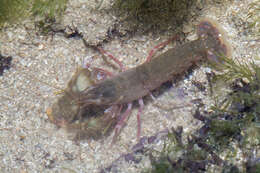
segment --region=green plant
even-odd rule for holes
[[[29,0],[1,0],[0,3],[0,27],[4,26],[5,25],[19,21],[19,20],[29,16],[30,10],[29,10],[31,6],[30,3],[32,2]]]
[[[0,28],[7,25],[20,22],[20,21],[30,17],[31,16],[33,16],[33,20],[36,18],[40,18],[36,20],[38,20],[45,21],[43,20],[49,19],[53,20],[58,18],[61,17],[66,8],[66,5],[68,0],[1,0],[0,3]]]
[[[197,1],[193,0],[116,0],[114,4],[114,7],[118,10],[120,14],[127,14],[127,18],[130,19],[134,19],[137,23],[139,22],[143,22],[147,25],[156,26],[163,26],[173,22],[176,24],[177,23],[181,23],[188,15],[189,11],[192,6]]]
[[[56,17],[61,17],[66,8],[66,5],[68,0],[34,0],[33,5],[32,3],[32,8],[31,10],[33,15],[36,16],[47,17],[51,19],[55,18]]]

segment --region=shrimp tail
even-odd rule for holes
[[[224,57],[222,56],[229,57],[231,56],[231,48],[227,41],[226,42],[226,37],[224,32],[222,28],[218,25],[218,23],[211,19],[205,18],[206,19],[202,19],[198,26],[197,31],[199,38],[204,39],[210,38],[215,40],[215,45],[207,50],[207,57],[209,61],[212,61],[216,63],[222,63],[220,58],[218,57]]]

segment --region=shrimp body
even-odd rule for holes
[[[82,99],[81,101],[87,104],[102,105],[108,105],[128,103],[143,97],[153,90],[159,87],[163,83],[169,80],[174,76],[182,74],[193,65],[199,61],[207,58],[211,60],[215,60],[219,54],[227,54],[227,48],[226,44],[222,44],[221,35],[216,27],[211,22],[206,21],[199,24],[198,31],[199,39],[171,49],[148,62],[131,69],[129,69],[88,88],[82,92]]]
[[[151,91],[157,88],[163,83],[178,75],[182,74],[199,61],[208,59],[209,61],[219,62],[218,58],[219,54],[228,55],[228,46],[223,39],[218,27],[208,20],[204,20],[198,26],[198,39],[178,46],[134,68],[129,69],[101,81],[95,79],[96,72],[102,72],[102,70],[93,71],[86,69],[81,69],[74,75],[69,83],[67,88],[63,94],[53,106],[47,110],[47,114],[51,122],[60,127],[64,127],[70,131],[76,132],[76,138],[80,138],[84,136],[96,138],[104,134],[108,133],[110,129],[115,126],[115,137],[119,134],[120,130],[130,113],[132,105],[131,101],[139,100],[140,108],[137,115],[138,122],[138,138],[140,135],[140,115],[143,105],[141,98],[147,95]],[[119,116],[123,104],[128,104],[126,111]]]

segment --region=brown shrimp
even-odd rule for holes
[[[121,126],[126,118],[129,114],[131,107],[131,102],[139,99],[145,96],[165,82],[177,75],[183,74],[189,68],[199,61],[207,59],[218,63],[218,55],[228,55],[230,49],[222,37],[223,36],[216,24],[210,20],[207,19],[200,22],[197,29],[198,39],[173,48],[153,59],[134,68],[126,70],[118,74],[104,80],[96,82],[90,81],[89,77],[94,75],[88,69],[82,69],[72,78],[64,95],[54,104],[52,108],[47,111],[49,118],[52,122],[60,126],[68,127],[70,129],[76,129],[76,131],[80,129],[85,130],[87,135],[97,133],[113,126],[107,124],[115,124],[115,122]],[[117,113],[120,113],[121,105],[128,103],[128,107],[125,113],[118,119]],[[115,136],[117,136],[121,127],[116,127],[115,132]],[[92,132],[90,127],[96,127],[98,128],[92,128]],[[91,130],[90,134],[86,131]],[[114,110],[110,112],[106,110]],[[109,112],[108,115],[104,112]]]
[[[182,74],[193,65],[199,61],[207,58],[217,62],[218,55],[227,55],[229,50],[227,45],[220,36],[222,35],[216,26],[206,19],[198,25],[198,32],[199,39],[171,49],[148,62],[131,69],[125,71],[85,89],[82,93],[83,96],[81,102],[85,104],[98,105],[108,105],[128,103],[143,97],[153,90],[159,87],[163,83],[177,75]]]

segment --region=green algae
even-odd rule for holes
[[[120,19],[123,23],[127,21],[126,25],[134,28],[137,27],[146,30],[152,29],[153,30],[157,29],[164,30],[175,29],[179,30],[183,23],[189,21],[191,18],[198,17],[201,12],[201,9],[208,4],[219,4],[223,5],[233,0],[221,0],[207,1],[201,0],[203,1],[191,0],[114,0],[113,6]],[[100,7],[100,4],[97,6]]]
[[[191,8],[195,5],[196,1],[197,0],[116,0],[113,5],[120,15],[120,16],[125,15],[127,15],[126,20],[130,21],[134,21],[133,23],[139,25],[136,23],[143,23],[143,27],[144,26],[148,25],[153,27],[157,26],[162,27],[166,26],[170,23],[173,23],[177,25],[181,24],[187,17],[189,14]]]
[[[63,13],[66,8],[66,5],[68,0],[59,0],[55,1],[51,0],[1,0],[0,3],[0,28],[17,23],[18,23],[28,18],[32,18],[34,21],[37,17],[38,18],[41,20],[45,20],[45,18],[52,19],[61,17]]]
[[[31,5],[29,2],[31,1],[23,0],[1,0],[0,3],[0,27],[5,26],[5,25],[20,21],[22,19],[23,19],[28,16],[30,12],[29,12],[28,8],[29,9]]]
[[[55,0],[57,1],[49,0],[34,0],[33,5],[31,10],[33,15],[35,16],[39,16],[43,17],[48,16],[48,18],[53,18],[62,16],[64,11],[65,11],[67,2],[69,0]]]

